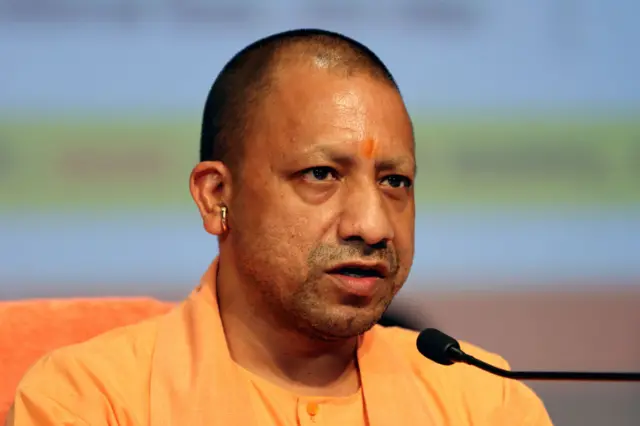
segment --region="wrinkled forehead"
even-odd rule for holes
[[[321,75],[316,78],[297,76],[289,87],[281,87],[272,94],[263,115],[265,125],[259,150],[265,154],[275,155],[284,158],[317,151],[333,151],[337,154],[356,156],[367,159],[415,155],[412,125],[401,97],[391,85],[367,77],[335,78]]]

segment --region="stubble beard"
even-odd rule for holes
[[[292,325],[300,332],[311,338],[326,341],[343,340],[359,336],[372,328],[380,319],[393,299],[393,294],[380,299],[375,299],[365,306],[349,305],[342,305],[330,306],[316,290],[321,287],[318,279],[306,280],[294,295],[286,309],[288,318]]]

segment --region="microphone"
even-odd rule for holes
[[[569,372],[547,371],[509,371],[494,366],[465,353],[461,348],[457,340],[436,329],[428,328],[420,332],[416,342],[418,350],[425,357],[441,365],[450,365],[459,362],[474,366],[492,374],[511,379],[522,380],[561,380],[584,381],[607,381],[630,382],[640,381],[640,373],[618,372]]]

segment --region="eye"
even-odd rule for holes
[[[314,167],[307,169],[302,172],[302,176],[307,180],[312,181],[325,181],[334,180],[338,178],[338,174],[333,168],[325,166],[319,167]]]
[[[399,175],[390,175],[382,179],[382,183],[393,188],[402,188],[400,187],[409,188],[412,186],[412,180],[407,177]]]

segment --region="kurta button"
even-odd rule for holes
[[[309,402],[307,405],[306,409],[308,414],[312,417],[316,416],[318,412],[319,408],[319,405],[315,402]]]

